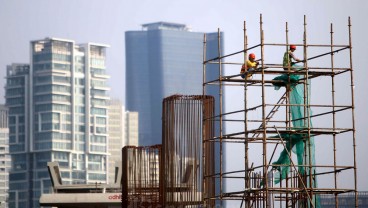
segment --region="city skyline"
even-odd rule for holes
[[[353,34],[353,62],[355,87],[357,142],[358,190],[368,190],[368,179],[364,176],[368,175],[368,170],[365,166],[368,157],[364,146],[368,146],[366,126],[368,118],[368,113],[365,107],[368,103],[365,94],[368,85],[365,80],[367,76],[365,68],[368,64],[368,60],[365,57],[365,51],[368,44],[367,36],[368,32],[365,21],[368,17],[365,11],[368,6],[368,1],[359,0],[354,2],[341,0],[311,1],[293,1],[289,0],[282,3],[266,0],[261,2],[243,1],[238,0],[228,3],[220,0],[212,1],[189,1],[183,2],[151,1],[140,1],[127,3],[119,1],[104,2],[96,0],[87,1],[83,0],[77,2],[69,1],[55,2],[40,0],[29,2],[24,0],[0,1],[0,25],[3,30],[1,36],[4,43],[0,50],[0,75],[4,77],[6,65],[10,63],[20,63],[29,61],[29,41],[44,37],[58,37],[72,39],[78,42],[103,42],[111,45],[107,62],[109,71],[112,77],[110,83],[112,97],[117,97],[125,102],[124,84],[125,76],[125,54],[124,31],[135,29],[141,29],[141,24],[160,21],[178,22],[190,25],[193,30],[207,32],[214,31],[218,28],[226,34],[224,41],[226,45],[224,55],[243,49],[243,21],[247,20],[249,46],[259,44],[259,14],[263,14],[264,28],[267,40],[271,42],[284,42],[285,21],[289,23],[290,38],[293,42],[302,43],[303,19],[306,14],[309,31],[308,36],[311,43],[328,42],[330,24],[334,23],[337,43],[346,36],[347,19],[351,15]],[[227,91],[225,97],[225,102],[230,104],[242,101],[237,91]],[[238,69],[227,69],[226,73],[231,74],[238,73]],[[0,97],[4,103],[4,91],[0,91]],[[275,55],[274,59],[281,61],[281,55]],[[253,9],[247,9],[251,4]],[[298,56],[301,51],[297,51]]]

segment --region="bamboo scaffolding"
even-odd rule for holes
[[[211,178],[219,179],[220,184],[212,195],[207,195],[204,199],[205,203],[210,200],[222,202],[226,200],[239,201],[240,207],[273,208],[277,203],[279,207],[291,207],[295,208],[310,207],[317,207],[319,195],[326,194],[334,196],[336,207],[338,206],[338,195],[351,192],[355,194],[355,207],[358,207],[357,198],[357,179],[354,98],[354,89],[352,56],[351,23],[350,16],[348,21],[349,39],[349,44],[334,44],[333,28],[331,23],[330,44],[314,44],[308,43],[306,15],[304,16],[303,29],[303,41],[292,43],[289,39],[289,30],[288,23],[285,24],[285,43],[270,43],[265,40],[262,15],[260,15],[259,28],[259,43],[249,47],[248,42],[247,30],[245,20],[243,25],[244,39],[243,49],[229,54],[223,54],[218,47],[218,57],[207,60],[203,58],[203,74],[205,78],[206,64],[218,65],[219,76],[212,80],[203,80],[203,96],[209,86],[218,86],[220,90],[220,113],[209,117],[205,117],[203,121],[211,121],[220,127],[220,133],[206,139],[206,143],[219,144],[219,150],[215,149],[220,156],[219,165],[220,169],[212,174],[204,175],[204,180]],[[304,62],[298,63],[302,65],[298,71],[294,71],[289,67],[286,71],[281,63],[266,63],[265,56],[269,47],[283,47],[288,49],[291,44],[302,48]],[[289,159],[293,162],[289,165],[272,165],[277,151],[288,148],[281,138],[280,134],[297,135],[303,135],[301,138],[304,144],[304,158],[305,164],[294,164],[292,154],[288,152]],[[272,78],[281,75],[288,75],[297,75],[301,78],[295,83],[303,87],[303,104],[290,104],[291,88],[285,87],[285,100],[272,102],[267,98],[273,96],[269,89],[284,82]],[[249,53],[256,49],[260,54],[259,67],[254,71],[245,73],[244,75],[252,74],[254,79],[242,79],[238,71],[236,71],[230,75],[224,75],[222,65],[235,66],[239,70],[240,66],[244,64]],[[318,78],[331,81],[331,102],[322,104],[315,100],[310,103],[310,81]],[[310,137],[317,139],[332,140],[331,146],[333,161],[329,164],[313,163],[313,146]],[[225,111],[222,101],[225,87],[242,87],[244,91],[243,109]],[[223,151],[223,144],[243,144],[243,165],[235,170],[224,170],[227,152]],[[338,100],[336,94],[336,76],[350,75],[351,103],[346,104]],[[341,165],[337,159],[339,155],[345,152],[338,152],[337,145],[338,140],[352,140],[353,164]],[[291,168],[286,178],[276,186],[273,181],[268,175],[273,168],[287,167]],[[354,188],[346,187],[338,183],[340,172],[353,171]],[[334,56],[342,52],[349,53],[348,67],[342,67],[335,63]],[[338,115],[344,112],[351,114],[351,125],[337,127]],[[318,188],[316,177],[323,176],[332,177],[333,185],[327,188]],[[242,190],[225,190],[223,185],[224,181],[233,181],[242,181],[243,186]],[[225,132],[222,126],[243,123],[242,130],[234,132]],[[330,56],[330,66],[313,66],[314,60]],[[310,121],[323,118],[331,121],[331,125],[319,126],[312,126]],[[298,118],[292,118],[291,112],[293,107],[301,107],[303,114]],[[240,54],[244,54],[242,62],[231,61],[227,63],[224,59]],[[309,51],[312,47],[321,50],[320,54],[309,56]],[[304,122],[304,128],[293,128],[293,122]],[[251,91],[258,89],[259,98],[249,97]],[[262,158],[261,164],[254,164],[250,159],[254,157]],[[251,151],[255,144],[261,152],[255,153]],[[312,109],[321,109],[316,114],[312,114]],[[257,100],[256,104],[250,104],[249,99]],[[305,168],[305,172],[298,172],[301,167]],[[251,113],[257,111],[259,112],[254,117]],[[206,42],[204,37],[204,51]],[[220,40],[220,29],[218,35]]]

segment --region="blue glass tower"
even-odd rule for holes
[[[157,144],[161,144],[162,130],[161,124],[162,110],[162,99],[173,94],[196,95],[202,94],[203,72],[202,74],[203,50],[203,44],[204,32],[192,32],[185,24],[179,24],[163,22],[143,24],[143,30],[139,31],[128,31],[125,33],[126,53],[126,107],[128,111],[139,111],[139,144],[143,146]],[[218,55],[218,33],[207,33],[207,59],[217,57]],[[213,74],[206,74],[207,79],[213,79],[218,76],[218,70],[207,70],[213,72]],[[209,94],[214,95],[218,104],[218,90],[212,90]],[[223,42],[222,35],[220,41]]]

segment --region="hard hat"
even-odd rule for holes
[[[256,54],[253,53],[249,54],[249,56],[250,59],[252,59],[250,58],[255,59],[255,55]]]
[[[292,49],[296,49],[296,46],[294,45],[290,45],[290,51]]]

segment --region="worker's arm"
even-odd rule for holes
[[[246,69],[246,65],[244,63],[241,68],[240,74],[241,73],[245,73]]]
[[[294,52],[289,51],[289,54],[292,58],[293,59],[298,62],[301,62],[301,60],[295,57],[296,56],[292,53]]]

